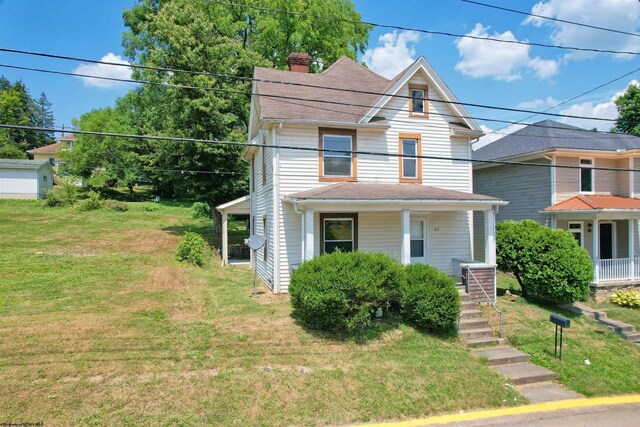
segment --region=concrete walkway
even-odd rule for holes
[[[633,325],[628,324],[608,318],[607,313],[601,310],[597,310],[580,303],[562,305],[561,308],[577,313],[594,320],[613,330],[618,335],[637,346],[640,346],[640,332],[636,331]]]

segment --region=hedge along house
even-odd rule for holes
[[[495,198],[472,193],[472,167],[469,161],[455,161],[450,158],[470,158],[470,142],[484,134],[424,58],[420,58],[390,81],[344,56],[320,74],[309,74],[309,55],[293,53],[289,57],[289,71],[256,67],[254,77],[249,136],[250,145],[241,154],[250,165],[250,204],[252,233],[265,235],[266,243],[252,262],[262,280],[276,293],[287,292],[292,271],[303,261],[337,249],[384,252],[405,264],[428,263],[451,275],[461,275],[454,260],[473,260],[472,211],[482,212],[488,223],[493,224],[497,207],[507,203]],[[486,260],[490,269],[495,262],[494,227],[487,228]],[[440,158],[419,158],[415,156],[434,156]]]
[[[591,256],[594,266],[594,281],[591,287],[595,292],[640,285],[640,244],[638,228],[640,217],[640,174],[634,171],[640,168],[640,137],[616,134],[603,134],[549,120],[545,120],[526,127],[475,151],[472,157],[477,160],[507,160],[541,164],[541,166],[478,164],[474,166],[474,190],[509,200],[509,204],[497,216],[497,220],[514,220],[533,219],[554,229],[562,229],[571,232],[579,243]],[[482,251],[481,233],[476,238],[477,252]],[[482,218],[476,218],[477,231],[482,231]],[[556,165],[572,167],[568,168],[544,167]]]

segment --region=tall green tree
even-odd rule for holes
[[[627,89],[625,93],[615,101],[618,112],[618,117],[614,129],[616,131],[640,136],[640,89],[637,85],[632,84]]]
[[[309,15],[291,15],[203,1],[175,0],[142,0],[124,14],[126,31],[123,43],[127,54],[133,62],[160,67],[251,77],[255,66],[286,68],[286,58],[291,51],[308,52],[315,61],[313,68],[314,72],[345,54],[354,59],[365,49],[370,29],[362,21],[351,0],[247,0],[247,4],[305,13]],[[151,70],[135,70],[136,77],[158,82],[167,82],[198,87],[190,90],[146,85],[135,91],[139,132],[161,134],[190,138],[245,141],[249,118],[251,84],[246,81],[202,75],[160,72]],[[172,143],[154,143],[148,158],[147,169],[151,177],[165,192],[183,196],[188,195],[203,199],[213,207],[247,192],[247,165],[239,160],[241,147],[176,142]],[[164,171],[169,169],[234,173],[239,175],[187,172],[180,174]],[[335,18],[345,18],[356,23],[337,22]],[[310,15],[322,15],[330,19],[320,19]]]
[[[42,92],[37,100],[35,104],[36,108],[35,111],[36,115],[35,120],[38,124],[38,126],[45,128],[55,128],[55,122],[51,103],[44,92]],[[38,132],[38,138],[42,141],[38,143],[45,145],[54,140],[54,136],[53,132]]]

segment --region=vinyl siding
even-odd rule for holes
[[[48,168],[43,167],[37,171],[34,169],[0,169],[0,198],[34,199],[39,198],[43,198],[47,190],[53,187],[53,176]],[[44,176],[47,176],[47,182],[44,182]]]
[[[628,176],[628,172],[622,172],[603,170],[596,170],[594,173],[594,194],[629,196]],[[568,169],[558,168],[556,171],[556,204],[580,194],[580,173],[579,169]],[[627,159],[594,158],[594,166],[601,168],[622,168],[627,169],[629,164]],[[578,166],[580,156],[556,156],[556,164],[561,165]]]
[[[629,253],[628,241],[629,243],[628,234],[628,220],[622,220],[606,221],[604,220],[600,222],[611,222],[615,223],[616,252],[615,257],[620,258],[627,258]],[[592,257],[593,243],[593,230],[589,232],[588,224],[593,224],[593,220],[579,220],[575,221],[569,220],[556,220],[556,229],[569,230],[568,226],[569,222],[583,222],[583,230],[584,248]]]

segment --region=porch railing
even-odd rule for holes
[[[599,280],[603,281],[610,280],[623,280],[640,279],[640,258],[619,258],[617,259],[604,259],[599,261]]]

